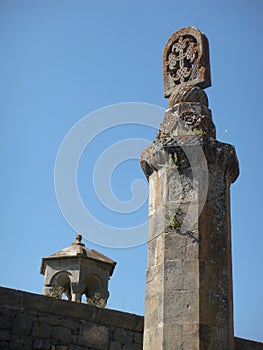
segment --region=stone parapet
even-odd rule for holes
[[[75,350],[142,350],[143,328],[143,317],[126,313],[72,302],[6,288],[0,287],[0,350],[8,350]]]

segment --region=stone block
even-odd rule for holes
[[[27,350],[31,349],[32,344],[31,343],[31,337],[29,336],[15,334],[11,337],[10,346],[10,350]]]
[[[10,311],[12,310],[1,309],[0,312],[0,329],[4,330],[8,330],[12,327],[13,323],[13,312]]]
[[[0,342],[0,349],[3,350],[10,350],[10,347],[9,342],[8,342],[2,341],[4,342]]]
[[[201,350],[200,349],[200,345],[199,340],[200,339],[196,338],[192,340],[184,340],[183,342],[182,349]],[[207,348],[204,348],[204,350],[207,350]],[[213,348],[213,350],[217,350],[215,349]]]
[[[198,261],[170,260],[165,263],[164,267],[164,271],[165,287],[164,285],[165,290],[191,291],[196,291],[199,287]]]
[[[77,344],[83,346],[89,347],[93,347],[97,349],[107,349],[109,345],[109,331],[106,327],[94,324],[90,322],[87,323],[81,326],[78,339],[77,340]]]
[[[142,333],[143,335],[144,327],[144,317],[142,316],[137,316],[138,321],[136,327],[133,329],[131,330],[135,330]]]
[[[156,296],[149,296],[147,292],[146,296],[145,303],[147,307],[148,312],[150,317],[150,324],[145,323],[145,324],[146,329],[148,326],[155,324],[157,328],[159,320],[162,318],[163,312],[163,293],[159,292],[158,292]]]
[[[133,340],[134,342],[139,344],[143,344],[143,333],[136,332],[135,334],[134,332]]]
[[[182,333],[184,336],[184,340],[187,341],[194,339],[199,339],[199,323],[185,323],[183,324],[182,325]]]
[[[211,348],[211,344],[213,344],[214,337],[213,330],[211,326],[206,324],[200,324],[200,345],[201,349],[209,349]]]
[[[170,325],[171,329],[174,323],[195,322],[193,323],[199,322],[199,295],[198,291],[194,292],[195,291],[177,291],[169,290],[169,293],[166,289],[164,292],[164,298],[166,301],[165,309],[163,315],[164,325]]]
[[[68,316],[70,313],[71,317],[81,318],[79,313],[81,313],[83,304],[82,306],[81,304],[63,300],[59,300],[52,298],[53,299],[54,299],[53,313],[58,316]],[[81,306],[78,308],[76,308],[76,306]]]
[[[67,318],[68,319],[64,319],[61,321],[61,325],[63,325],[63,327],[70,329],[73,333],[77,331],[78,327],[78,321],[77,321]]]
[[[33,325],[33,321],[32,317],[31,317],[26,314],[22,313],[18,313],[14,321],[14,326],[12,330],[12,333],[16,334],[20,334],[24,336],[29,335],[31,334]]]
[[[34,340],[33,345],[33,349],[36,350],[50,350],[51,348],[51,341],[47,339],[39,338],[38,338]]]
[[[183,332],[183,324],[179,322],[177,323],[174,322],[170,325],[166,323],[164,328],[163,331],[163,337],[164,341],[168,344],[171,342],[172,344],[173,339],[181,340]]]
[[[168,233],[164,235],[165,255],[164,257],[165,261],[179,259],[186,259],[186,245],[187,237],[182,235],[180,235],[175,232],[171,233]]]
[[[251,340],[243,339],[235,337],[235,350],[263,350],[263,343],[259,342],[256,342]]]
[[[112,327],[117,327],[122,328],[124,324],[125,325],[125,329],[130,330],[135,330],[140,331],[142,328],[143,322],[143,318],[144,317],[133,314],[126,313],[114,310],[104,309],[100,309],[96,308],[99,312],[92,320],[97,322],[98,323]]]
[[[72,342],[73,336],[71,332],[68,328],[60,327],[53,327],[52,330],[52,343],[57,344],[65,345],[69,345]]]
[[[151,200],[149,203],[149,209],[148,214],[150,218],[156,211],[162,207],[162,202],[163,204],[162,197],[162,190],[163,186],[162,181],[160,174],[155,172],[152,175],[149,179],[150,185],[149,189],[150,191],[150,196]],[[155,191],[156,188],[160,189],[159,191]]]
[[[43,323],[47,325],[54,326],[59,326],[63,320],[63,326],[64,324],[64,320],[62,319],[64,318],[53,315],[52,316],[51,318],[50,315],[44,314],[40,314],[38,318],[39,322],[39,323]]]
[[[126,330],[119,328],[118,328],[114,331],[113,338],[113,339],[121,343],[121,344],[125,344],[133,342],[132,341],[132,333]]]
[[[166,231],[167,223],[165,217],[165,213],[164,208],[161,208],[157,210],[156,211],[153,216],[149,217],[149,240],[154,238]]]
[[[0,301],[0,305],[6,306],[7,305],[14,306],[16,309],[19,304],[21,295],[22,292],[12,289],[8,288],[0,287],[0,294],[1,296]]]
[[[68,346],[68,350],[92,350],[92,348],[89,348],[77,345],[74,343]]]
[[[24,293],[21,295],[20,304],[20,308],[26,309],[29,310],[33,310],[39,312],[51,313],[53,310],[53,304],[55,300],[55,299],[50,297],[29,293],[22,292]]]
[[[110,343],[109,350],[121,350],[122,348],[122,346],[119,342],[115,341],[111,340],[113,341],[110,341]]]
[[[125,350],[142,350],[143,348],[141,344],[133,343],[129,344],[125,344],[122,349]]]
[[[10,337],[10,332],[7,330],[0,330],[0,342],[7,341],[9,341]]]
[[[44,338],[49,339],[50,338],[52,329],[51,326],[49,326],[43,323],[34,323],[32,331],[32,335],[33,337]]]

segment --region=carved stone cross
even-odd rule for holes
[[[163,63],[164,85],[164,96],[168,97],[181,86],[197,86],[204,88],[211,86],[210,74],[209,51],[208,41],[205,35],[195,28],[190,26],[190,27],[181,29],[173,34],[168,41],[163,52]]]

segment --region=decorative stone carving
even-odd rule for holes
[[[214,123],[213,123],[210,109],[198,102],[182,102],[177,104],[172,108],[167,110],[165,113],[164,119],[160,126],[159,133],[157,137],[160,138],[169,136],[170,137],[178,137],[178,138],[196,135],[202,135],[211,137],[215,138],[216,134]]]
[[[197,86],[178,86],[178,88],[172,92],[168,102],[168,107],[171,108],[177,104],[181,102],[196,102],[200,103],[206,107],[208,107],[208,98],[204,90],[201,88]]]
[[[203,89],[211,85],[210,76],[209,55],[208,40],[199,30],[193,27],[188,27],[175,32],[168,41],[164,49],[163,58],[164,83],[165,97],[169,97],[168,109],[165,114],[164,120],[160,127],[159,133],[156,139],[171,137],[183,138],[186,137],[199,136],[216,137],[216,130],[212,120],[211,112],[208,106],[208,99],[206,94]]]
[[[168,97],[180,86],[199,86],[203,88],[211,86],[210,75],[209,50],[207,37],[194,27],[189,27],[187,28],[183,28],[173,34],[168,41],[163,52],[163,63],[164,85],[164,96]]]

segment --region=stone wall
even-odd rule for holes
[[[235,350],[263,350],[263,343],[239,338],[236,337],[235,340]]]
[[[5,350],[9,349],[20,350],[20,349],[29,350],[142,350],[143,328],[143,317],[127,313],[106,309],[99,309],[95,307],[77,303],[65,301],[26,292],[0,287],[0,349]],[[235,338],[235,350],[263,350],[263,343],[256,342],[239,338]]]
[[[142,350],[143,328],[143,317],[135,315],[107,309],[101,309],[91,306],[52,298],[44,296],[0,287],[0,350],[11,349],[19,350],[21,349],[32,350],[112,350]]]

